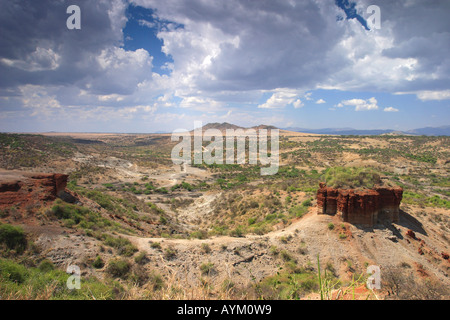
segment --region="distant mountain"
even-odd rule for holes
[[[449,136],[450,134],[450,125],[446,125],[448,126],[434,127],[428,127],[422,128],[406,131],[406,133],[414,134],[415,135],[427,135],[436,136],[440,135],[445,136]]]
[[[205,125],[202,127],[203,131],[210,129],[217,129],[221,131],[223,131],[227,129],[234,129],[234,130],[242,128],[242,127],[232,124],[225,122],[221,123],[209,123]]]
[[[450,136],[450,125],[446,126],[420,128],[406,131],[402,131],[390,129],[371,129],[365,130],[350,128],[332,128],[312,129],[296,127],[279,128],[282,130],[314,134],[343,135],[416,135],[439,136],[439,135],[446,136]],[[221,123],[215,122],[217,123],[209,123],[201,127],[203,131],[210,129],[217,129],[223,132],[228,129],[253,129],[257,130],[264,129],[270,130],[273,129],[277,129],[277,127],[270,125],[260,125],[247,128],[225,122]]]
[[[392,132],[381,134],[383,136],[398,136],[409,135],[413,135],[405,132],[399,131],[392,131]]]
[[[209,123],[203,126],[202,129],[204,131],[210,129],[217,129],[223,132],[228,129],[235,129],[233,130],[242,129],[254,129],[256,130],[265,129],[269,130],[274,129],[278,129],[274,126],[268,125],[264,125],[262,124],[260,125],[247,128],[239,126],[225,122],[221,123]]]
[[[155,134],[167,134],[171,132],[168,131],[158,131],[154,132],[151,133]]]
[[[264,129],[269,130],[278,129],[277,127],[269,125],[259,125],[257,126],[251,127],[251,129],[259,130]]]
[[[350,128],[334,128],[312,129],[293,127],[283,128],[283,130],[298,132],[319,134],[342,135],[385,135],[389,134],[402,135],[421,135],[436,136],[441,135],[446,136],[450,136],[450,126],[444,126],[440,127],[429,127],[416,129],[405,131],[401,131],[389,129],[383,129],[361,130]]]
[[[283,128],[284,130],[298,132],[317,134],[341,135],[378,135],[390,133],[395,130],[384,130],[380,129],[376,130],[359,130],[351,128],[332,128],[316,129],[312,129],[293,127],[289,127],[287,128]]]

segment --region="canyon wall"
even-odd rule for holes
[[[47,201],[53,201],[62,194],[66,187],[68,178],[69,175],[52,173],[39,173],[15,171],[0,171],[0,208],[8,208],[13,206],[18,207],[22,207]]]
[[[373,225],[383,221],[394,222],[398,222],[399,218],[399,206],[402,199],[403,189],[399,187],[376,187],[372,189],[363,189],[359,190],[351,189],[338,189],[327,187],[324,183],[320,183],[320,187],[317,192],[317,197],[318,213],[323,214],[336,215],[340,216],[343,221],[355,224],[359,224],[372,227]]]

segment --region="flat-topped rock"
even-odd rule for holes
[[[399,218],[399,206],[402,199],[403,189],[400,187],[386,187],[382,186],[369,189],[344,189],[327,187],[324,183],[320,183],[320,187],[317,192],[317,197],[318,213],[323,214],[336,215],[340,216],[343,221],[355,224],[359,224],[372,227],[376,223],[385,221],[392,222],[398,222]]]

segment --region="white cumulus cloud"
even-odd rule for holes
[[[294,104],[294,108],[298,108],[304,105],[302,103],[299,98],[297,100],[298,92],[295,90],[283,89],[279,89],[279,91],[273,93],[271,97],[264,103],[258,106],[258,108],[269,109],[276,109],[283,108],[290,104]]]
[[[353,106],[355,107],[355,111],[361,111],[376,110],[379,108],[377,104],[377,100],[373,97],[366,100],[362,99],[355,99],[345,100],[341,101],[342,105]]]

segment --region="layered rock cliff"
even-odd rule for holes
[[[317,192],[317,196],[318,214],[339,215],[343,221],[355,224],[359,224],[367,226],[372,226],[377,223],[385,221],[392,222],[398,222],[399,218],[399,206],[402,199],[403,189],[400,187],[376,187],[372,189],[363,189],[359,190],[351,189],[338,189],[327,187],[324,183],[320,183],[320,187]]]
[[[21,207],[47,201],[53,201],[63,193],[67,185],[68,175],[52,173],[39,173],[15,171],[2,171],[0,173],[0,208],[7,208],[12,206]]]

